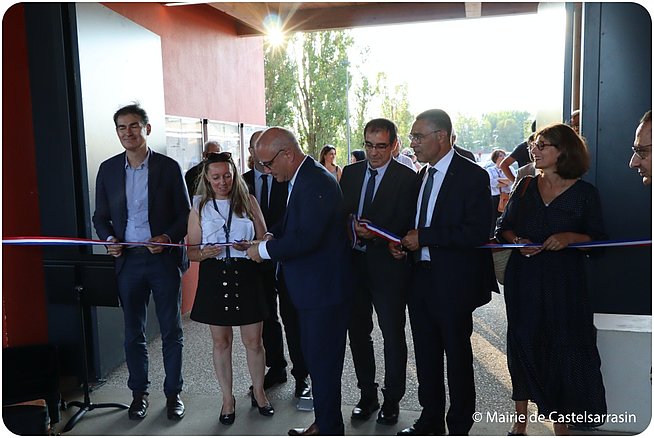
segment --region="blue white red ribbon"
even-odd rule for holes
[[[24,246],[33,245],[44,246],[61,245],[65,246],[84,245],[112,245],[135,246],[152,246],[154,245],[172,247],[183,247],[198,246],[198,245],[170,243],[136,242],[112,242],[100,240],[81,238],[24,236],[3,238],[2,245],[20,245]],[[570,244],[568,247],[575,248],[620,247],[645,246],[651,246],[651,239],[647,240],[609,240]],[[352,221],[352,227],[355,220],[362,226],[372,232],[376,235],[386,240],[397,244],[401,244],[401,238],[390,232],[373,224],[369,221],[364,219],[356,218]],[[542,245],[537,243],[525,244],[512,244],[488,244],[478,247],[480,248],[499,249],[533,247],[541,247]],[[226,247],[227,246],[232,246],[235,242],[230,243],[218,242],[216,243],[205,243],[204,246],[211,245]],[[353,236],[356,236],[353,229]]]
[[[586,248],[609,247],[620,247],[643,246],[651,245],[651,239],[647,240],[612,240],[596,241],[580,243],[574,243],[567,246],[571,248]],[[368,220],[356,217],[352,221],[352,230],[353,236],[356,236],[354,229],[355,220],[360,225],[374,233],[376,235],[390,242],[401,244],[401,237],[394,234],[374,224]],[[538,243],[524,244],[489,244],[477,247],[480,248],[501,249],[531,247],[540,247],[543,245]]]
[[[198,246],[197,244],[193,245],[189,244],[144,242],[115,242],[92,239],[80,238],[56,237],[26,236],[21,236],[17,237],[11,237],[3,238],[2,245],[27,245],[50,246],[55,245],[64,246],[87,245],[104,245],[143,246],[152,246],[183,247]],[[210,245],[221,246],[231,246],[235,243],[205,243],[204,246]]]
[[[401,244],[401,237],[398,236],[374,224],[368,220],[358,217],[353,220],[356,220],[358,224],[362,226],[376,235],[386,240],[397,244]]]
[[[651,239],[647,240],[613,240],[595,241],[580,243],[574,243],[567,246],[570,248],[585,248],[608,247],[618,247],[641,246],[647,246],[651,245]],[[481,248],[501,249],[512,248],[535,247],[542,247],[542,244],[537,243],[523,244],[488,244],[478,247]]]

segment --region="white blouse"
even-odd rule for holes
[[[214,206],[214,202],[211,200],[204,205],[201,217],[202,243],[202,247],[209,243],[222,243],[226,242],[226,235],[223,226],[227,223],[230,207],[230,201],[216,199],[215,204],[218,208],[217,212]],[[253,221],[247,217],[239,217],[233,211],[231,223],[229,241],[233,242],[241,240],[254,240],[255,236],[255,229]],[[230,257],[236,257],[247,258],[247,251],[238,251],[232,247],[230,250]],[[193,208],[198,213],[201,196],[194,196],[193,201]],[[223,251],[215,258],[222,259],[226,258],[226,251]]]

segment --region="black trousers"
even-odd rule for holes
[[[348,329],[351,350],[359,387],[363,398],[375,396],[377,385],[375,381],[376,367],[373,342],[371,335],[373,328],[373,305],[377,316],[377,320],[383,336],[384,366],[384,400],[399,403],[405,394],[406,383],[407,346],[405,333],[406,315],[406,285],[401,278],[390,280],[381,275],[373,262],[367,259],[366,254],[356,251],[353,256],[355,275],[352,315]]]
[[[297,311],[289,296],[283,275],[283,271],[280,269],[275,280],[274,264],[270,264],[273,266],[272,276],[272,280],[275,286],[276,294],[279,298],[279,312],[284,328],[289,354],[293,366],[291,373],[296,380],[301,380],[306,378],[309,374],[308,368],[305,361],[301,346],[300,333],[300,325]],[[277,309],[276,296],[269,294],[267,295],[270,308],[275,310],[274,314],[275,318],[274,322],[270,318],[264,322],[264,327],[263,340],[267,358],[266,361],[268,366],[277,366],[274,364],[286,366],[286,361],[283,356],[283,343],[281,334],[282,330],[277,317]],[[266,338],[272,345],[273,357],[268,361],[268,346],[266,343]],[[266,335],[266,324],[270,329]],[[270,277],[269,278],[263,281],[269,281]]]
[[[265,299],[269,317],[263,322],[263,342],[266,353],[266,366],[276,369],[283,369],[287,367],[287,362],[284,355],[283,336],[282,326],[279,318],[278,305],[278,293],[274,270],[275,264],[271,261],[265,261],[259,265],[265,293]]]
[[[414,268],[413,286],[409,296],[408,305],[414,343],[416,364],[419,387],[418,394],[420,403],[423,408],[419,421],[432,429],[445,429],[445,411],[444,356],[447,356],[447,371],[450,405],[446,418],[448,433],[452,435],[467,435],[472,426],[476,395],[475,390],[472,349],[470,339],[472,332],[472,311],[463,307],[457,308],[452,296],[444,296],[453,292],[447,290],[447,280],[436,285],[429,269],[429,262],[420,262]]]

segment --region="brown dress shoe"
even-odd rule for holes
[[[320,435],[320,433],[318,427],[316,423],[311,424],[308,428],[297,428],[291,429],[288,431],[288,435],[291,436],[315,436]]]

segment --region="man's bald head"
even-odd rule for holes
[[[273,175],[278,181],[282,182],[291,180],[293,176],[303,161],[305,157],[294,134],[290,131],[284,128],[278,127],[272,127],[264,131],[256,142],[255,149],[255,154],[258,159],[264,168],[264,171]]]
[[[279,127],[271,127],[264,131],[258,141],[258,143],[263,147],[270,148],[274,153],[285,148],[293,150],[293,151],[302,153],[300,146],[294,134],[289,130]]]

